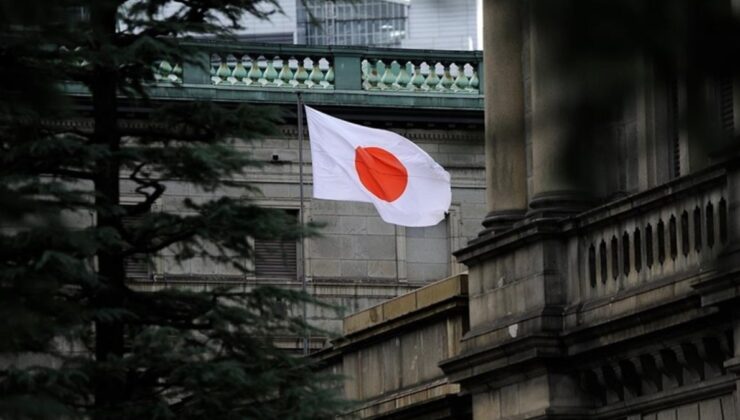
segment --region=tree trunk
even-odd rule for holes
[[[120,164],[116,154],[120,148],[120,137],[117,126],[117,70],[113,55],[109,53],[98,54],[99,60],[112,60],[95,63],[90,86],[92,95],[94,126],[94,143],[108,149],[114,157],[96,162],[94,182],[98,229],[117,229],[120,225],[120,216],[114,212],[119,204],[120,192],[119,182]],[[95,306],[97,310],[123,307],[125,273],[123,259],[118,249],[105,248],[97,254],[98,276],[102,286],[95,296]],[[95,380],[95,394],[96,418],[106,418],[124,398],[124,390],[123,375],[118,375],[99,364]],[[95,323],[95,357],[99,363],[123,357],[124,347],[124,329],[121,320],[98,319]],[[96,0],[91,3],[90,17],[93,29],[93,49],[99,51],[110,45],[115,34],[117,5],[115,1],[107,0]]]

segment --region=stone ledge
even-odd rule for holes
[[[367,418],[379,416],[404,409],[408,409],[414,406],[419,406],[423,404],[427,404],[432,401],[459,394],[460,390],[460,384],[449,383],[443,379],[405,390],[374,400],[367,402],[360,408],[350,413],[356,415],[361,418]]]
[[[356,313],[345,318],[343,332],[345,336],[356,334],[362,331],[402,317],[411,313],[459,296],[466,296],[468,292],[467,283],[467,274],[459,274],[423,287],[414,291],[389,300],[383,303]]]

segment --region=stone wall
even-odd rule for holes
[[[323,224],[320,236],[305,240],[306,254],[305,271],[311,290],[323,300],[344,308],[340,314],[358,311],[421,285],[461,272],[465,268],[456,262],[451,252],[463,246],[477,234],[486,211],[484,183],[484,160],[482,132],[475,128],[411,128],[394,130],[413,140],[451,173],[453,190],[451,209],[448,218],[436,226],[424,228],[405,228],[383,222],[371,204],[312,199],[309,138],[304,142],[305,200],[304,208],[306,220]],[[299,143],[295,126],[286,126],[274,137],[239,143],[239,148],[248,151],[261,167],[252,169],[234,181],[248,183],[259,188],[261,192],[255,196],[256,203],[264,206],[298,211],[300,207],[299,191]],[[179,263],[175,261],[173,252],[166,251],[154,257],[153,277],[155,282],[199,284],[205,282],[247,282],[251,285],[268,283],[296,287],[300,284],[299,278],[259,278],[253,274],[245,275],[233,267],[196,258]],[[187,212],[181,202],[186,198],[199,202],[221,195],[239,197],[249,194],[246,188],[232,187],[213,192],[197,190],[187,185],[173,181],[167,183],[167,191],[154,210],[182,213]],[[309,308],[309,317],[320,326],[338,333],[340,326],[340,317],[322,309]],[[122,184],[123,203],[136,200],[132,184],[124,180]],[[303,266],[298,247],[298,275]],[[242,263],[251,266],[245,257],[235,256]]]
[[[344,397],[358,403],[352,414],[359,418],[389,417],[414,419],[447,418],[456,410],[467,412],[470,406],[458,397],[459,385],[448,381],[438,366],[440,361],[458,354],[460,350],[460,341],[467,328],[466,298],[467,290],[467,276],[463,274],[436,282],[346,317],[343,321],[343,336],[333,342],[332,346],[315,355],[315,358],[323,362],[327,371],[344,376],[343,389]]]

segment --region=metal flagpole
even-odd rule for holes
[[[304,136],[303,131],[304,115],[302,95],[301,92],[297,92],[297,112],[298,128],[299,150],[299,195],[300,199],[299,218],[301,226],[300,239],[302,267],[301,268],[301,280],[303,293],[307,293],[306,264],[306,253],[304,239],[303,226],[305,222],[304,201],[304,167],[303,150]],[[303,350],[304,356],[309,355],[309,332],[305,331],[303,339]],[[304,300],[303,305],[303,320],[307,325],[307,304]]]

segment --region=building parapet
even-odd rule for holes
[[[343,332],[345,336],[352,336],[368,329],[376,328],[405,316],[428,309],[434,305],[448,300],[467,295],[467,274],[460,274],[433,283],[408,293],[402,295],[344,318],[343,325]]]
[[[725,162],[567,218],[531,216],[504,233],[483,234],[455,255],[469,266],[469,306],[471,328],[463,338],[459,355],[439,363],[451,382],[460,383],[464,392],[510,390],[512,374],[528,378],[515,386],[519,395],[551,395],[544,403],[576,418],[611,418],[631,412],[660,410],[656,404],[676,404],[689,393],[699,399],[708,399],[732,392],[735,349],[731,313],[738,294],[738,203],[740,180],[737,158]],[[533,416],[539,407],[527,407],[528,416]]]
[[[321,362],[325,370],[345,377],[343,390],[346,398],[359,403],[349,415],[360,418],[456,418],[455,413],[469,409],[467,397],[460,396],[460,386],[449,381],[437,366],[440,361],[459,354],[460,340],[467,329],[467,274],[460,274],[431,284],[344,318],[344,335],[334,341],[332,346],[314,354],[313,357]]]
[[[482,111],[484,105],[480,77],[483,63],[481,51],[415,50],[365,47],[327,46],[306,46],[228,42],[221,40],[197,40],[182,43],[196,52],[193,62],[173,63],[162,59],[154,65],[156,83],[148,88],[149,95],[154,99],[165,100],[259,101],[279,104],[295,102],[296,93],[301,92],[307,103],[319,105],[345,105],[388,108],[411,107],[424,109]],[[90,94],[80,84],[69,84],[64,87],[67,94],[84,96]]]
[[[664,279],[696,275],[706,272],[721,253],[728,238],[727,169],[723,166],[716,166],[704,171],[677,179],[662,186],[617,200],[556,223],[549,220],[527,220],[509,231],[498,235],[482,236],[471,242],[469,246],[455,253],[459,260],[464,262],[496,255],[527,245],[537,238],[550,237],[566,241],[569,258],[574,264],[569,269],[569,305],[602,299],[612,299],[638,287],[650,287]]]

